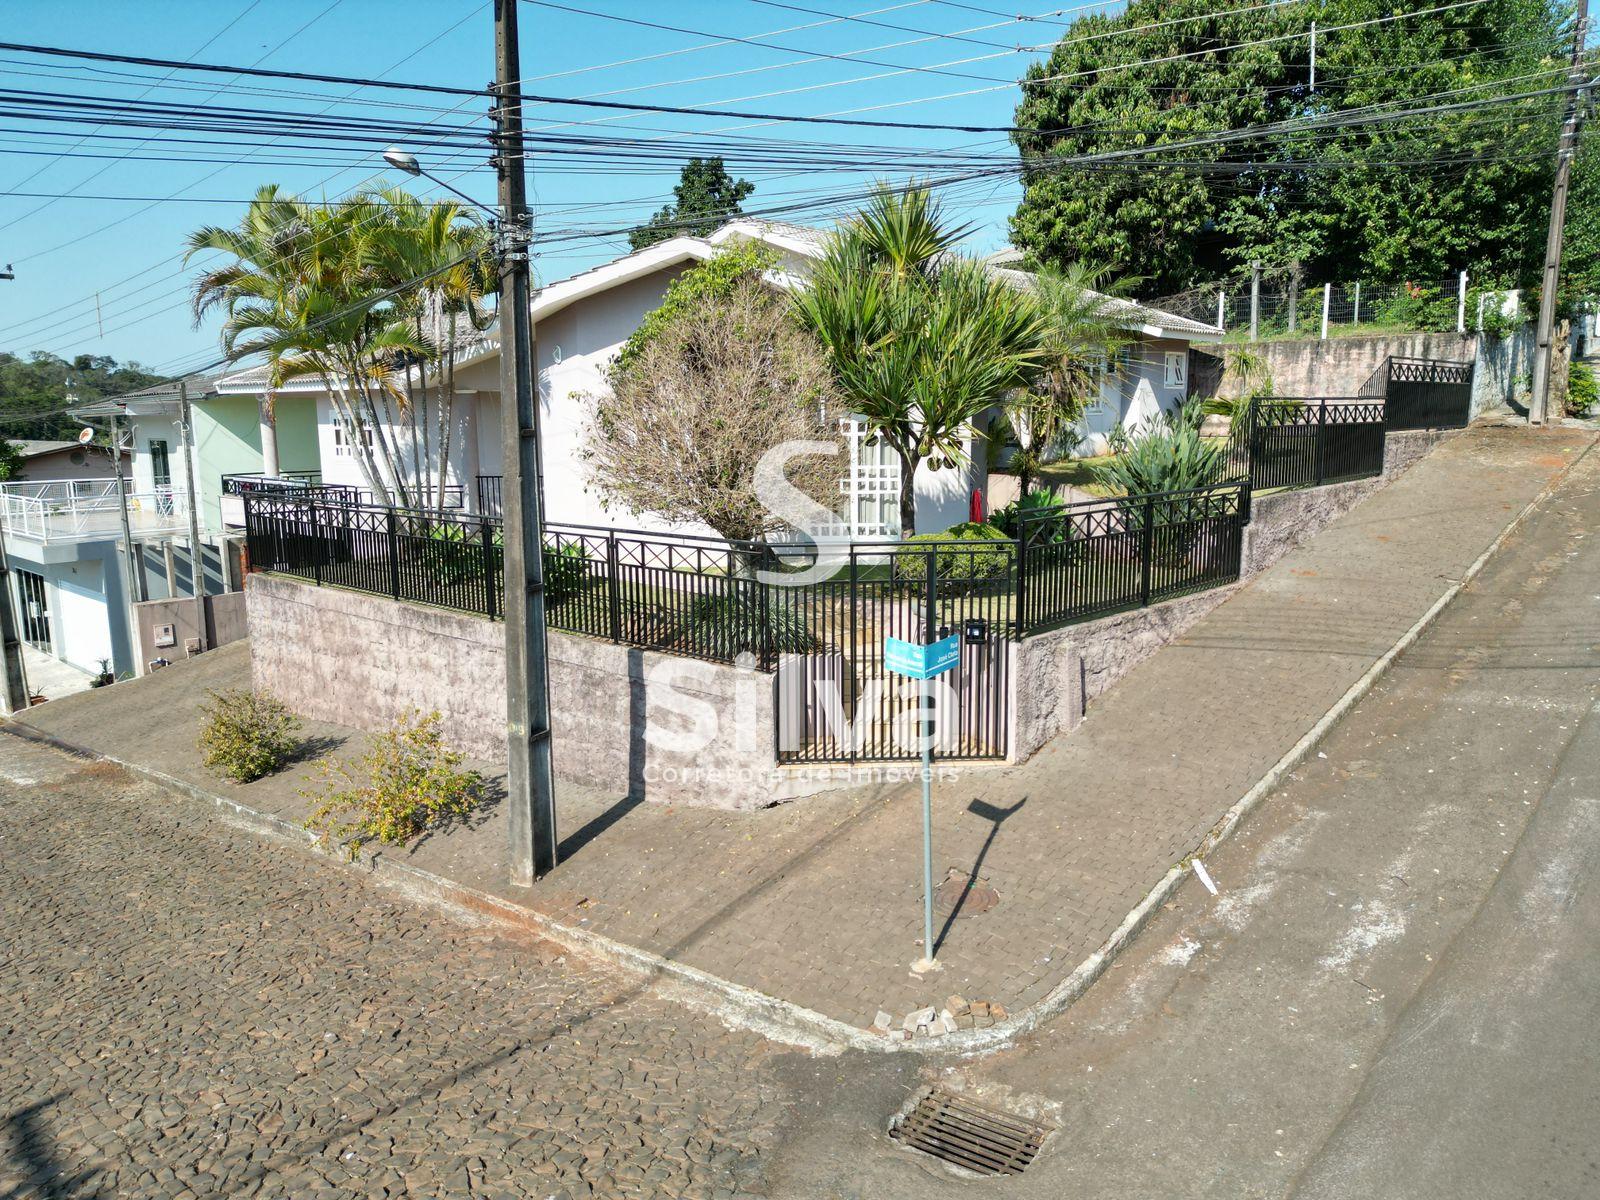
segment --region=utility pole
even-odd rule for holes
[[[1556,173],[1547,238],[1546,259],[1541,282],[1541,301],[1537,326],[1529,415],[1530,425],[1544,425],[1550,422],[1549,404],[1553,330],[1571,166],[1582,110],[1583,56],[1587,30],[1588,0],[1578,0],[1571,65],[1568,78],[1571,89],[1557,152]]]
[[[138,618],[135,603],[148,599],[142,553],[136,559],[136,548],[131,536],[127,486],[122,467],[122,440],[120,419],[114,416],[110,418],[111,438],[111,450],[118,496],[128,591],[127,609],[129,646],[135,676],[142,674],[144,669],[138,633]]]
[[[15,609],[11,575],[4,537],[4,502],[0,500],[0,645],[3,655],[6,713],[10,716],[29,708],[29,691],[26,680],[25,665]],[[14,280],[14,274],[10,263],[0,275],[0,280]]]
[[[1317,44],[1317,32],[1316,21],[1311,21],[1310,26],[1309,82],[1309,91],[1314,94],[1316,90]]]
[[[191,564],[191,582],[194,595],[198,645],[200,653],[209,649],[206,633],[205,581],[203,555],[199,534],[198,495],[195,489],[194,464],[196,449],[192,426],[192,413],[185,380],[180,380],[178,386],[180,410],[180,426],[184,452]]]
[[[542,541],[539,420],[531,323],[531,218],[526,202],[517,0],[494,0],[496,63],[494,137],[500,217],[496,240],[500,266],[499,313],[503,447],[504,609],[506,637],[509,863],[511,884],[527,886],[556,866],[556,844]]]

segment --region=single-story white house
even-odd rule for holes
[[[778,262],[767,278],[778,288],[797,287],[826,246],[827,231],[792,224],[743,218],[728,222],[707,237],[677,236],[538,289],[532,303],[541,424],[546,519],[550,522],[691,533],[711,531],[672,526],[656,517],[607,506],[588,474],[581,450],[594,414],[593,397],[606,389],[606,369],[647,314],[658,307],[672,281],[734,243],[758,242],[776,251]],[[501,449],[498,343],[492,334],[471,339],[457,354],[449,454],[441,464],[436,413],[422,413],[423,424],[434,431],[425,455],[413,445],[411,418],[395,412],[387,427],[408,481],[444,482],[466,510],[497,512]],[[1213,326],[1109,297],[1107,302],[1125,311],[1134,340],[1107,374],[1100,398],[1087,414],[1082,449],[1102,449],[1106,434],[1118,424],[1133,428],[1177,407],[1187,395],[1188,346],[1218,336]],[[898,537],[899,460],[855,416],[839,419],[851,459],[840,480],[840,523],[828,534],[862,540]],[[285,385],[274,396],[281,421],[290,415],[297,428],[314,415],[315,466],[323,482],[367,486],[334,406],[321,382],[304,378]],[[982,427],[965,439],[966,462],[951,470],[918,469],[916,532],[938,531],[968,519],[973,495],[987,486],[988,448]],[[254,405],[264,393],[267,374],[260,368],[220,377],[203,407],[231,400]],[[990,257],[990,268],[1018,287],[1030,285],[1013,252]],[[311,441],[309,429],[287,437],[280,428],[278,443]]]

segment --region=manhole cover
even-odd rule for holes
[[[934,900],[936,908],[941,912],[948,914],[954,912],[957,918],[983,913],[997,906],[1000,901],[999,893],[983,878],[970,875],[953,867],[944,881],[935,888]]]
[[[1021,1174],[1037,1155],[1049,1130],[1042,1124],[982,1105],[938,1088],[929,1092],[891,1133],[891,1137],[908,1146],[975,1173],[992,1176]]]

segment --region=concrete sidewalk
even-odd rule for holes
[[[504,814],[492,809],[476,827],[433,837],[399,858],[416,867],[856,1027],[868,1026],[879,1008],[897,1016],[955,993],[1017,1012],[1044,1000],[1101,948],[1147,894],[1462,577],[1534,498],[1594,441],[1587,431],[1477,428],[1449,442],[1228,599],[1176,643],[1144,662],[1093,707],[1083,725],[1015,770],[972,770],[936,789],[936,874],[976,872],[1000,894],[997,906],[949,920],[938,951],[944,970],[923,980],[907,973],[920,943],[920,806],[914,785],[822,797],[759,813],[739,814],[642,805],[570,787],[560,795],[564,863],[530,892],[504,886]],[[246,650],[232,647],[139,681],[56,702],[28,715],[28,724],[63,741],[161,771],[265,812],[299,817],[308,764],[240,789],[206,776],[194,748],[197,706],[205,687],[239,685],[247,676]],[[362,735],[323,727],[311,730],[335,754],[353,751]],[[556,758],[583,751],[559,742]]]

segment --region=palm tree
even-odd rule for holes
[[[385,208],[363,196],[330,206],[308,205],[270,186],[260,190],[238,229],[202,228],[189,237],[189,254],[212,249],[231,255],[233,262],[204,273],[195,284],[196,320],[215,307],[227,311],[222,332],[223,351],[233,361],[260,354],[268,365],[267,396],[293,378],[316,377],[328,392],[345,441],[372,494],[409,506],[414,503],[394,434],[394,406],[406,407],[406,397],[395,381],[395,364],[427,355],[428,349],[401,314],[405,288],[387,282],[382,266],[387,249]]]
[[[223,308],[229,317],[223,331],[223,351],[233,361],[255,351],[253,347],[239,351],[241,330],[233,325],[235,316],[282,308],[292,291],[310,223],[306,206],[274,185],[259,188],[238,227],[206,226],[188,237],[185,261],[206,250],[230,256],[231,261],[202,273],[194,283],[193,316],[196,326],[213,309]],[[272,385],[263,391],[259,415],[264,473],[277,475],[279,466]],[[267,351],[269,368],[275,376],[277,354]]]
[[[1081,419],[1085,407],[1098,392],[1114,353],[1132,339],[1130,320],[1118,299],[1131,288],[1132,280],[1108,281],[1108,270],[1075,263],[1065,269],[1047,267],[1028,277],[1043,329],[1045,365],[1031,386],[1011,392],[1002,405],[1002,422],[1019,447],[1012,461],[1018,475],[1020,496],[1026,496],[1047,455]]]
[[[470,335],[484,332],[493,320],[483,301],[497,289],[498,277],[492,249],[492,236],[475,212],[451,201],[424,202],[398,187],[371,192],[367,199],[385,212],[380,232],[374,238],[374,262],[380,278],[390,286],[404,288],[396,303],[425,352],[404,374],[410,420],[413,476],[425,502],[441,511],[445,505],[448,467],[455,424],[455,363],[460,355],[463,327]],[[428,496],[428,477],[433,463],[434,422],[437,428],[438,465],[436,490]],[[436,403],[429,405],[429,370],[434,380]]]
[[[967,230],[950,224],[926,189],[913,188],[899,194],[880,187],[864,210],[833,235],[807,286],[796,297],[797,310],[823,342],[845,401],[900,458],[900,526],[905,537],[915,533],[915,473],[921,462],[930,461],[936,469],[956,466],[964,457],[963,441],[975,419],[1014,389],[1026,385],[1044,362],[1041,322],[1030,298],[952,248]]]

